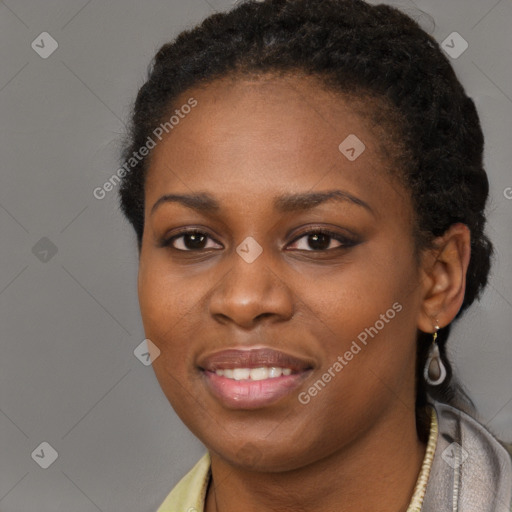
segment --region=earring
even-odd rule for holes
[[[436,341],[437,339],[437,332],[440,328],[437,324],[435,327],[436,330],[433,335],[432,345],[430,346],[428,358],[424,370],[424,377],[427,383],[432,386],[436,386],[441,384],[445,380],[447,373],[446,369],[442,361],[438,345]]]

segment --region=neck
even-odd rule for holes
[[[366,512],[406,512],[425,456],[426,445],[418,439],[414,412],[402,406],[399,411],[382,419],[361,438],[327,457],[299,469],[276,473],[264,473],[244,470],[233,466],[211,452],[212,485],[208,489],[205,507],[205,512],[233,512],[237,511],[254,512],[264,510],[271,512],[290,510],[297,512],[310,512],[321,510],[325,512],[352,512],[362,510]]]

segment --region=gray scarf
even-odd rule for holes
[[[431,399],[431,403],[437,411],[439,435],[421,512],[512,512],[512,461],[511,456],[500,442],[482,425],[466,413],[449,405]]]

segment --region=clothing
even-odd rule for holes
[[[502,444],[481,424],[469,415],[447,404],[434,402],[439,421],[439,432],[437,446],[425,495],[422,512],[510,512],[512,508],[512,457]]]
[[[429,438],[425,455],[412,498],[407,512],[512,512],[512,456],[496,438],[473,418],[462,411],[443,403],[431,401],[431,421]],[[210,457],[207,452],[175,487],[160,506],[156,512],[203,512],[206,493],[211,476]]]

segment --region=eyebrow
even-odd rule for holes
[[[331,200],[342,202],[348,202],[363,208],[375,215],[374,211],[366,202],[346,191],[336,189],[323,192],[311,192],[278,196],[274,201],[273,206],[276,211],[283,213],[309,210],[321,204]],[[213,213],[218,212],[221,208],[220,203],[212,196],[206,193],[199,193],[195,194],[167,194],[159,198],[152,207],[150,214],[152,215],[159,206],[165,203],[177,203],[201,213]]]

